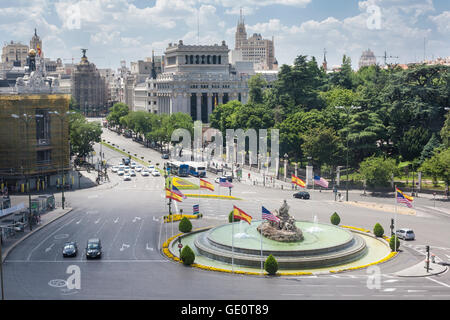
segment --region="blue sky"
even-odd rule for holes
[[[389,62],[407,63],[423,59],[425,38],[427,59],[450,56],[450,1],[446,0],[241,0],[53,0],[1,0],[0,5],[0,41],[7,42],[12,40],[28,43],[36,27],[43,40],[43,49],[46,57],[61,58],[70,63],[72,57],[78,62],[81,55],[80,48],[88,48],[88,58],[100,68],[118,68],[120,60],[133,61],[151,56],[152,48],[158,54],[163,53],[169,42],[177,42],[181,39],[187,44],[215,44],[225,40],[231,49],[234,45],[234,34],[241,6],[244,13],[248,34],[261,33],[264,38],[275,37],[275,54],[280,64],[291,64],[298,54],[314,56],[321,62],[326,47],[329,65],[339,65],[344,54],[351,57],[355,69],[363,50],[370,48],[378,56],[382,56],[385,50],[391,55],[400,57]],[[199,40],[197,34],[198,21],[200,29]]]

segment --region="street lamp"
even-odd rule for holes
[[[62,209],[64,210],[65,197],[64,196],[64,186],[65,188],[64,181],[64,146],[64,134],[63,136],[64,128],[64,121],[66,117],[72,114],[76,114],[74,113],[76,112],[68,111],[64,114],[61,114],[57,111],[49,111],[49,114],[52,114],[56,116],[60,119],[61,123],[61,173],[62,193]]]
[[[20,116],[16,114],[11,114],[11,116],[15,119],[21,120],[24,121],[26,131],[25,135],[26,145],[26,153],[28,153],[26,156],[25,165],[27,170],[26,179],[26,185],[28,190],[29,210],[29,224],[30,232],[32,229],[32,224],[31,217],[32,219],[31,204],[31,191],[29,185],[29,177],[31,169],[31,164],[29,160],[31,155],[30,147],[29,146],[28,131],[30,122],[33,118],[33,116],[32,115],[24,114]],[[41,118],[44,116],[42,115],[35,115],[36,118]]]
[[[349,198],[348,195],[349,188],[348,190],[349,172],[349,151],[348,142],[349,132],[347,132],[346,143],[346,200],[348,203]],[[353,106],[353,105],[349,107],[341,106],[337,106],[334,108],[339,109],[344,109],[347,115],[347,127],[349,126],[350,114],[351,110],[361,109],[361,107],[359,106]]]
[[[286,152],[284,155],[284,180],[286,183],[287,173],[287,163],[288,155]]]

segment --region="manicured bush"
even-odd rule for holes
[[[271,255],[269,255],[264,264],[264,268],[268,273],[270,275],[274,275],[277,273],[278,269],[278,264],[275,258]]]
[[[378,223],[376,223],[374,227],[373,231],[376,237],[382,237],[384,234],[384,230],[382,226]]]
[[[181,253],[181,257],[180,257],[184,265],[190,265],[194,263],[195,259],[195,255],[192,249],[187,245],[182,249]]]
[[[398,250],[400,246],[400,241],[399,241],[397,236],[393,235],[390,239],[389,244],[392,251]],[[396,245],[395,243],[396,241]]]
[[[231,223],[233,222],[233,215],[234,211],[232,210],[229,214],[228,220],[230,224]]]
[[[183,217],[179,224],[179,231],[185,233],[187,233],[191,231],[192,229],[192,224],[188,218],[184,217]]]
[[[339,224],[341,220],[338,214],[336,213],[338,212],[334,212],[330,218],[331,223],[334,225],[339,225]]]

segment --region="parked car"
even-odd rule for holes
[[[62,251],[63,255],[63,257],[74,257],[76,256],[78,251],[77,244],[76,242],[66,242],[64,246]]]
[[[310,199],[310,194],[308,192],[304,191],[301,191],[296,193],[292,196],[295,198],[302,199]]]
[[[126,174],[123,176],[123,180],[126,181],[130,181],[131,179],[131,178],[130,174]]]
[[[131,177],[135,177],[136,176],[136,172],[134,170],[130,170],[129,174]]]
[[[155,170],[155,166],[153,165],[149,165],[147,168],[150,173],[154,171]]]
[[[141,172],[143,168],[141,165],[137,165],[135,168],[136,172]]]
[[[117,173],[119,176],[123,176],[125,173],[126,172],[122,169],[119,169]]]
[[[102,252],[102,248],[100,239],[97,238],[93,238],[88,240],[86,248],[86,258],[101,258]]]
[[[142,170],[141,173],[142,176],[149,176],[149,172],[146,170]]]
[[[132,168],[130,169],[135,169],[135,168],[137,164],[135,162],[131,162],[130,167]]]
[[[162,154],[161,158],[164,159],[169,159],[169,154],[165,153],[166,154]]]
[[[123,158],[122,160],[124,165],[129,165],[130,163],[130,159],[128,158]]]
[[[415,235],[413,230],[412,229],[408,229],[404,228],[406,229],[400,229],[396,231],[396,234],[399,239],[408,240],[413,240],[415,239]]]
[[[160,176],[160,174],[158,170],[154,170],[150,173],[154,176]]]
[[[112,170],[113,173],[117,173],[117,172],[119,169],[119,167],[117,166],[113,166],[111,170]]]

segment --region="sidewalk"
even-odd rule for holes
[[[17,245],[33,234],[47,225],[60,218],[64,216],[68,213],[72,211],[72,208],[67,208],[67,206],[64,210],[61,208],[57,208],[51,211],[41,215],[41,220],[39,224],[32,227],[34,228],[30,231],[28,226],[23,232],[16,232],[14,236],[3,240],[2,251],[2,261],[4,261],[11,250]]]
[[[449,267],[436,263],[432,263],[430,262],[429,268],[429,272],[427,272],[426,267],[425,261],[421,261],[421,262],[411,267],[401,271],[394,273],[394,275],[401,277],[423,277],[427,276],[436,275],[445,272],[448,268]]]

